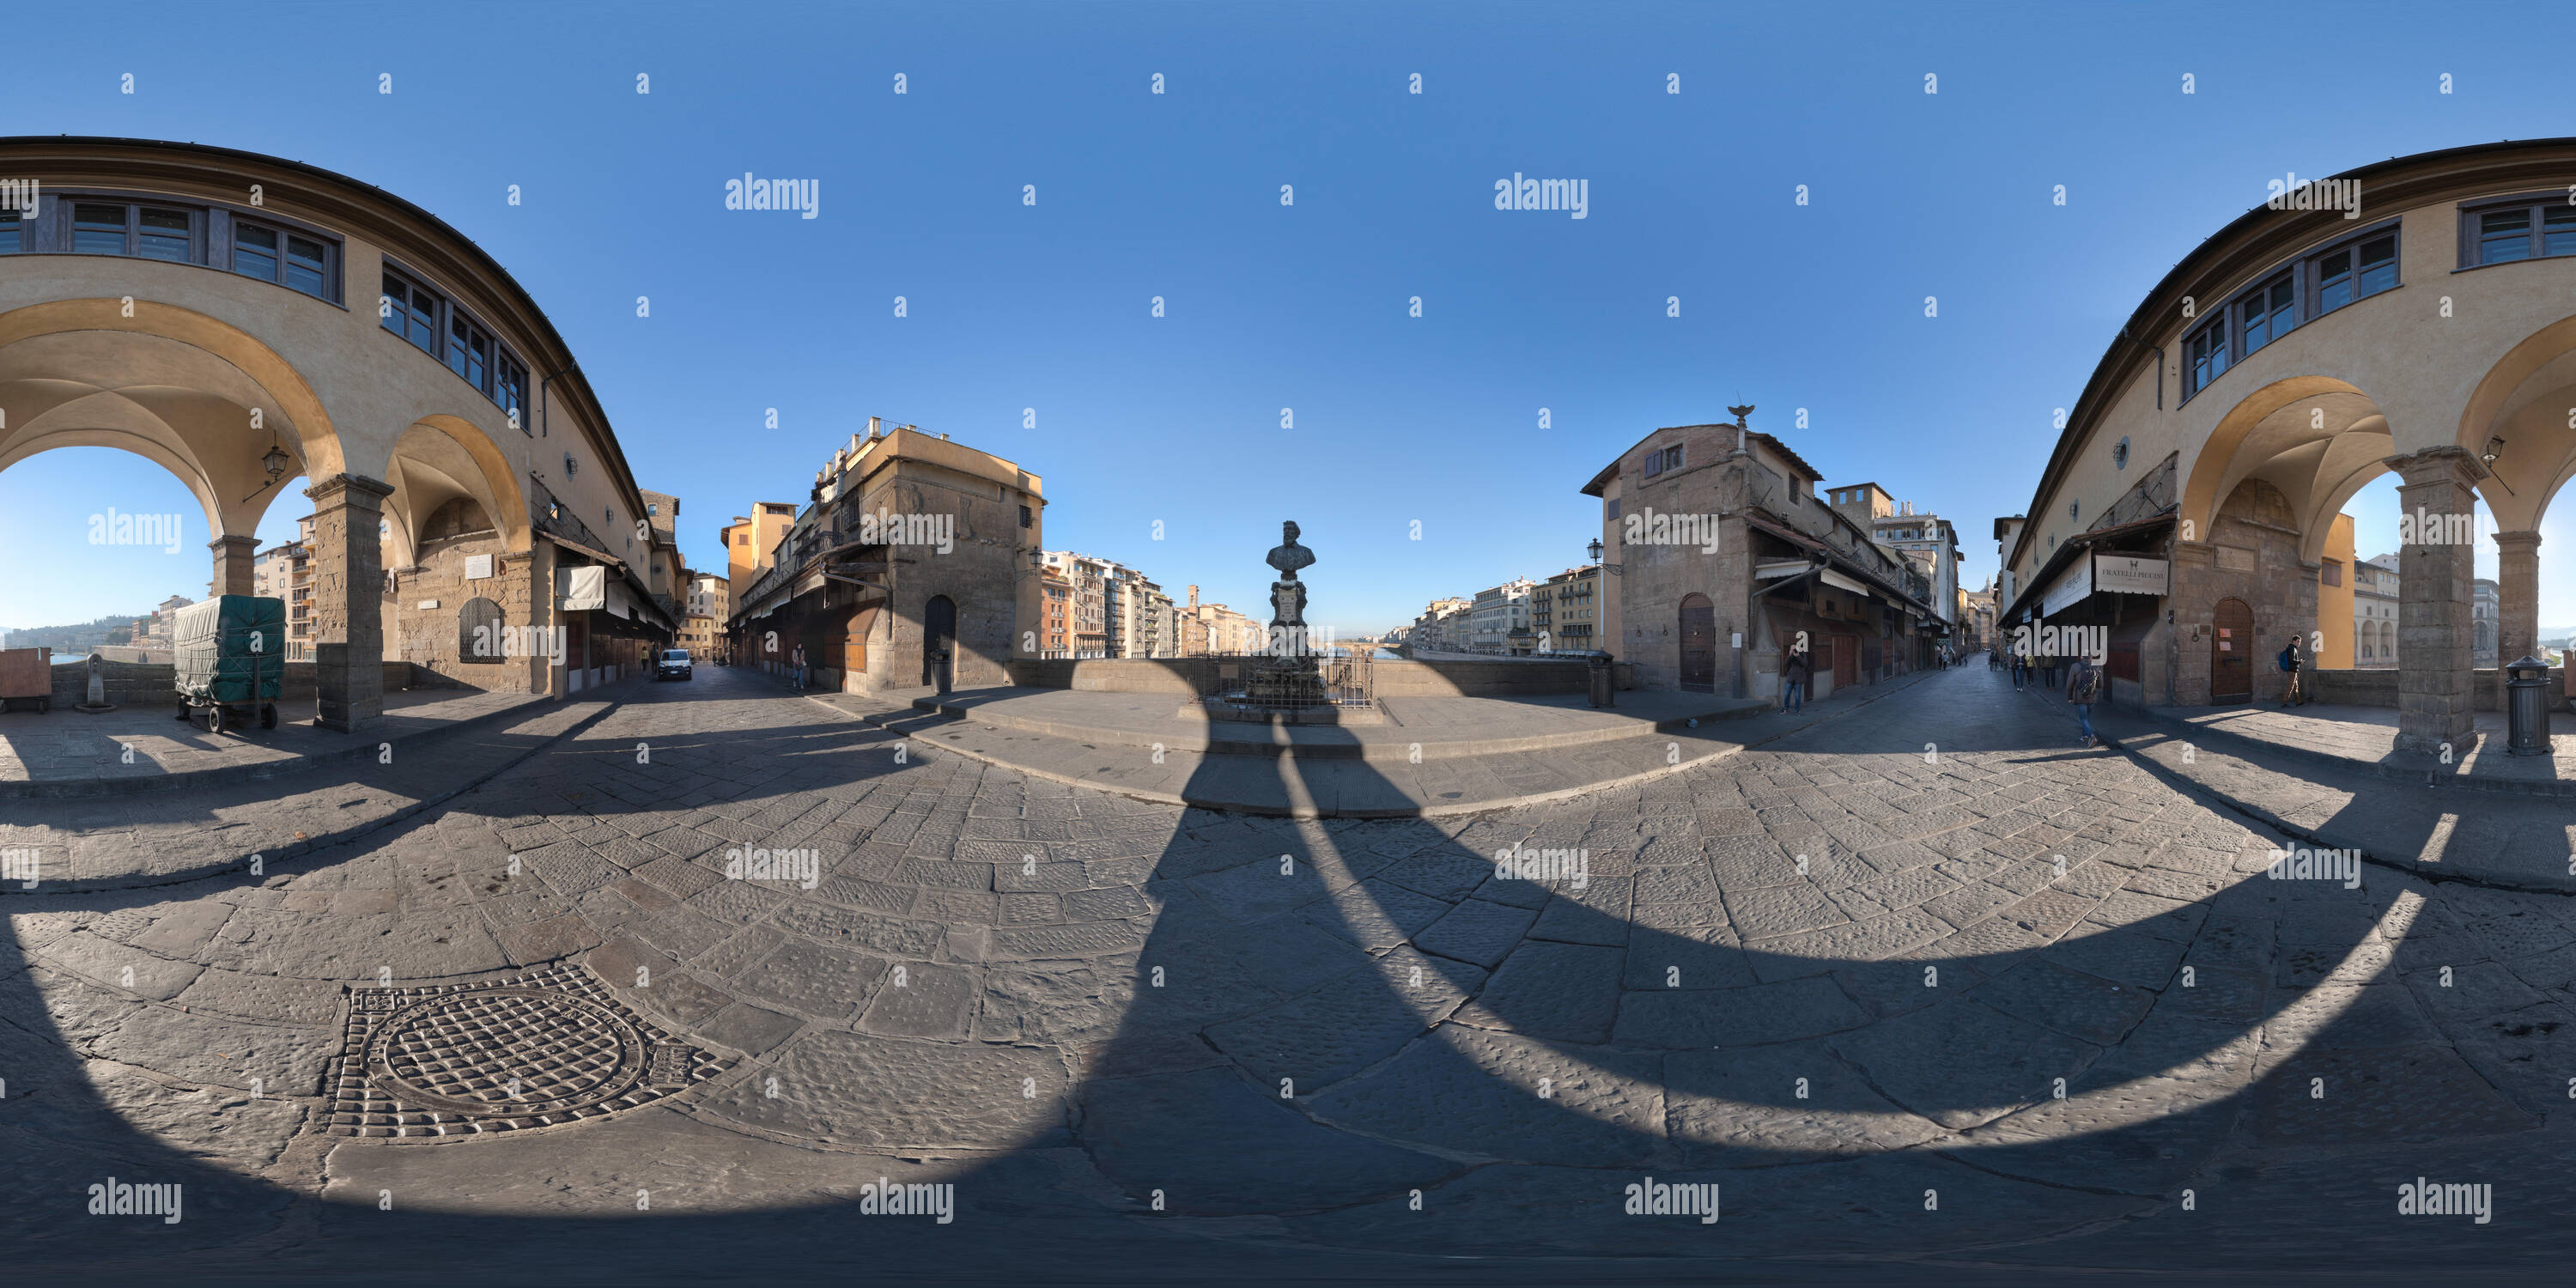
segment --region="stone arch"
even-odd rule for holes
[[[2463,407],[2455,441],[2473,455],[2482,457],[2489,438],[2503,437],[2505,450],[2476,488],[2502,531],[2536,530],[2552,499],[2576,473],[2576,429],[2568,425],[2569,409],[2576,406],[2576,314],[2541,327],[2511,348],[2488,369]]]
[[[387,481],[396,489],[384,507],[394,525],[396,548],[407,563],[414,556],[431,517],[450,502],[459,498],[472,501],[498,533],[508,552],[527,553],[532,539],[528,509],[515,467],[481,429],[456,415],[432,414],[413,422],[396,441],[387,465]]]
[[[129,451],[152,460],[182,480],[204,509],[209,535],[252,536],[267,510],[305,470],[302,439],[268,391],[236,366],[202,348],[158,335],[48,330],[0,348],[0,470],[44,451],[65,447],[100,446]],[[265,458],[272,450],[285,456],[284,468],[274,479],[265,473]]]
[[[2218,521],[2220,509],[2248,479],[2260,479],[2283,495],[2300,536],[2297,557],[2310,563],[2320,557],[2332,517],[2346,500],[2387,469],[2384,460],[2395,452],[2391,428],[2379,406],[2366,392],[2339,378],[2312,375],[2283,378],[2256,390],[2231,408],[2203,441],[2183,490],[2179,512],[2189,541],[2209,541]]]
[[[266,343],[227,323],[192,310],[146,300],[97,298],[43,302],[0,313],[0,352],[38,337],[85,332],[105,332],[157,337],[199,350],[229,366],[268,397],[270,416],[285,422],[269,426],[281,433],[286,451],[303,463],[307,475],[320,479],[345,470],[345,458],[331,416],[300,372]]]

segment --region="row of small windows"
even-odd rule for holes
[[[2485,209],[2476,213],[2477,264],[2484,265],[2540,257],[2576,254],[2576,210],[2561,198],[2498,209]]]
[[[47,198],[34,218],[21,209],[0,213],[0,254],[47,251],[126,256],[226,269],[337,303],[336,275],[339,247],[331,240],[251,219],[223,209],[144,202]]]
[[[2185,398],[2195,394],[2233,365],[2302,324],[2358,300],[2398,286],[2398,235],[2393,228],[2366,233],[2304,257],[2238,296],[2185,340]]]
[[[391,268],[384,270],[379,311],[382,327],[440,360],[509,415],[512,426],[534,435],[527,419],[527,369],[510,351],[462,310],[418,282]]]
[[[2393,224],[2361,233],[2303,257],[2237,296],[2185,339],[2184,395],[2187,399],[2236,364],[2299,325],[2400,284],[2398,230]],[[2459,264],[2466,268],[2545,257],[2576,256],[2576,208],[2560,193],[2551,193],[2462,207]]]
[[[1672,445],[1648,453],[1644,460],[1644,473],[1647,478],[1657,477],[1664,472],[1681,469],[1684,462],[1684,448],[1680,445]]]
[[[220,208],[47,194],[33,218],[22,207],[0,211],[0,255],[46,251],[123,256],[212,267],[270,282],[338,304],[341,245],[327,237]],[[481,326],[436,293],[388,269],[381,312],[385,326],[439,360],[511,415],[513,424],[527,433],[527,368]]]

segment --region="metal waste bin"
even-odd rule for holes
[[[1611,655],[1605,652],[1595,652],[1587,659],[1589,704],[1592,708],[1610,708],[1614,706],[1614,673]]]
[[[2515,756],[2552,754],[2547,664],[2535,657],[2528,656],[2507,666],[2509,734],[2507,753]]]

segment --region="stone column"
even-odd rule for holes
[[[2174,617],[2174,626],[2168,633],[2168,673],[2163,692],[2165,703],[2186,706],[2208,705],[2211,692],[2210,645],[2215,599],[2207,584],[2215,569],[2215,547],[2208,542],[2177,539],[2172,543],[2166,608]]]
[[[2422,541],[2423,536],[2447,537],[2452,523],[2434,522],[2401,547],[2398,655],[2400,673],[2398,750],[2438,754],[2447,743],[2456,753],[2466,753],[2474,735],[2472,680],[2474,629],[2473,612],[2474,542]],[[2404,478],[2398,490],[2402,513],[2436,521],[2474,513],[2474,484],[2485,472],[2465,447],[2444,446],[2383,460]]]
[[[223,535],[210,542],[209,547],[213,552],[213,572],[212,593],[217,596],[230,595],[250,595],[255,593],[254,564],[257,542],[254,536]]]
[[[2506,711],[2506,675],[2505,667],[2525,656],[2538,656],[2538,549],[2542,536],[2537,530],[2495,533],[2499,551],[2499,591],[2497,710]]]
[[[382,501],[394,490],[382,481],[338,473],[304,490],[316,505],[313,552],[313,635],[318,687],[318,725],[341,732],[356,732],[380,718],[383,706],[382,549],[381,545]]]

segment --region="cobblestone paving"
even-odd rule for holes
[[[2576,942],[2568,900],[2362,867],[2359,882],[2265,878],[2275,841],[2211,810],[2150,764],[2073,746],[2072,728],[1983,668],[1941,674],[1844,719],[1704,768],[1570,802],[1443,820],[1287,822],[1144,804],[901,744],[750,676],[709,667],[695,683],[650,689],[577,739],[408,825],[251,880],[11,900],[0,988],[0,1145],[16,1160],[0,1227],[25,1264],[60,1269],[173,1255],[274,1277],[384,1265],[452,1269],[506,1253],[513,1272],[576,1279],[622,1267],[805,1277],[828,1267],[1132,1280],[1264,1267],[1325,1277],[1626,1278],[1689,1256],[1756,1260],[1798,1277],[1885,1277],[1884,1259],[1986,1280],[2010,1267],[2302,1268],[2360,1275],[2531,1266],[2564,1253]],[[731,1065],[686,1092],[532,1134],[360,1141],[328,1134],[351,989],[423,989],[500,979],[550,965],[587,971],[649,1023]],[[186,1182],[188,1221],[80,1216],[89,1184]],[[2492,1183],[2493,1218],[2397,1215],[2397,1184]],[[1629,1186],[1716,1185],[1722,1217],[1623,1214]],[[955,1186],[953,1217],[873,1217],[886,1182]]]

